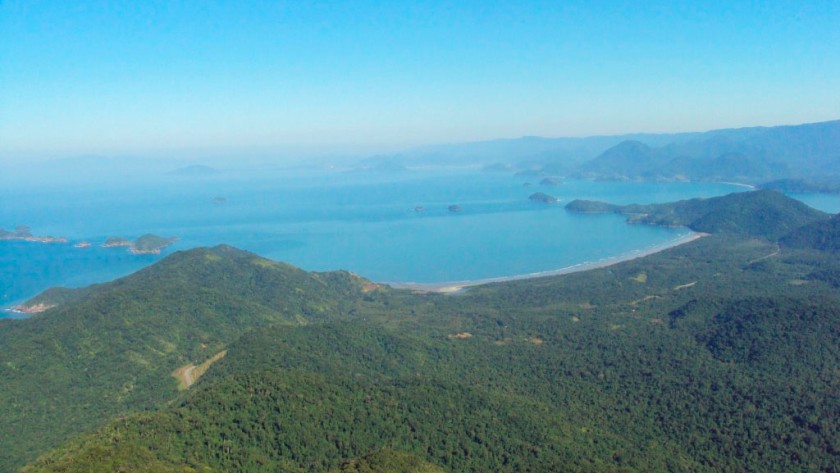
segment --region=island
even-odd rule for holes
[[[227,198],[219,196],[216,197],[212,199],[212,203],[216,205],[221,205],[226,203],[227,202]]]
[[[166,238],[151,234],[145,234],[135,240],[133,244],[129,249],[130,252],[137,255],[144,254],[160,254],[161,250],[178,240],[174,237]]]
[[[449,212],[457,213],[462,211],[462,209],[459,205],[455,205],[453,204],[448,207]]]
[[[162,249],[177,241],[177,237],[171,237],[167,238],[151,234],[146,234],[132,241],[122,237],[109,237],[102,246],[107,248],[126,247],[128,251],[135,255],[152,254],[160,254]]]
[[[529,200],[536,202],[544,203],[548,204],[560,202],[559,198],[546,194],[542,192],[537,192],[529,196]]]
[[[82,241],[75,244],[74,245],[75,248],[87,248],[91,247],[91,243],[87,241]]]
[[[10,231],[0,228],[0,241],[21,241],[45,243],[66,243],[67,239],[63,237],[43,236],[32,235],[30,227],[23,225],[16,227],[14,231]]]
[[[132,242],[130,240],[120,237],[109,237],[101,246],[106,248],[121,247],[128,247],[132,246]]]
[[[415,206],[413,210],[415,211],[413,212],[423,212],[425,211],[425,207],[421,206]]]
[[[543,179],[538,183],[542,186],[552,186],[550,187],[558,186],[562,184],[562,182],[560,179],[553,177],[547,177]]]

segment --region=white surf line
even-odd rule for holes
[[[550,270],[519,275],[470,280],[430,283],[400,282],[390,282],[381,283],[396,289],[408,289],[421,292],[442,293],[455,293],[469,287],[493,283],[514,281],[538,278],[562,275],[602,268],[644,257],[697,240],[709,235],[701,232],[692,232],[685,235],[666,242],[644,249],[633,250],[618,256],[602,258],[593,262],[587,261],[555,270]]]
[[[723,184],[735,186],[746,188],[754,190],[757,188],[755,185],[753,185],[742,183],[737,182],[719,181],[720,184]]]

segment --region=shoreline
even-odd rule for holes
[[[720,184],[732,185],[735,186],[745,188],[752,190],[756,190],[758,186],[754,185],[736,182],[724,181],[719,181]]]
[[[646,249],[636,250],[617,256],[604,258],[597,261],[580,263],[558,269],[518,275],[479,279],[475,280],[424,283],[404,282],[386,282],[380,283],[395,289],[408,289],[416,292],[427,293],[456,294],[472,287],[488,284],[540,278],[563,275],[608,267],[620,263],[633,260],[654,254],[685,244],[695,241],[708,235],[707,233],[691,232],[685,235],[655,246]]]

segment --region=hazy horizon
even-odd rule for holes
[[[250,165],[257,164],[275,164],[285,166],[296,166],[310,164],[358,164],[360,160],[376,156],[397,155],[442,147],[521,140],[530,138],[539,139],[585,139],[639,135],[662,136],[707,132],[731,129],[767,128],[806,125],[839,121],[839,118],[819,122],[807,123],[782,123],[767,125],[751,125],[740,127],[705,129],[701,130],[683,130],[671,132],[641,131],[627,131],[622,133],[567,136],[524,135],[513,137],[497,137],[484,140],[475,140],[425,143],[421,145],[383,148],[339,148],[327,150],[300,150],[296,152],[278,149],[228,148],[195,148],[168,150],[101,152],[77,153],[56,151],[52,152],[0,153],[0,162],[8,165],[45,164],[78,160],[130,161],[167,163],[173,166],[197,164],[215,164],[224,165],[234,163]]]
[[[840,54],[833,46],[840,43],[840,4],[819,0],[786,5],[758,6],[745,2],[661,2],[642,6],[629,2],[573,2],[562,4],[534,1],[516,3],[426,2],[407,5],[366,2],[334,2],[319,5],[258,2],[244,6],[236,2],[190,3],[2,2],[0,14],[0,159],[26,161],[81,155],[136,155],[150,157],[249,154],[302,159],[326,155],[370,155],[429,145],[533,136],[558,137],[677,132],[818,122],[836,119],[840,104]]]

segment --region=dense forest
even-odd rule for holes
[[[662,253],[583,273],[481,286],[458,295],[416,293],[377,285],[349,273],[309,273],[226,246],[180,252],[128,278],[78,291],[50,291],[36,300],[58,306],[26,320],[0,322],[0,469],[30,472],[220,472],[235,471],[344,472],[532,471],[571,472],[840,472],[840,338],[839,255],[823,242],[840,238],[833,219],[776,193],[762,191],[646,209],[647,214],[665,213],[685,225],[701,222],[709,236]],[[809,225],[818,225],[824,237],[807,239]],[[197,374],[193,384],[178,379],[185,369]]]

